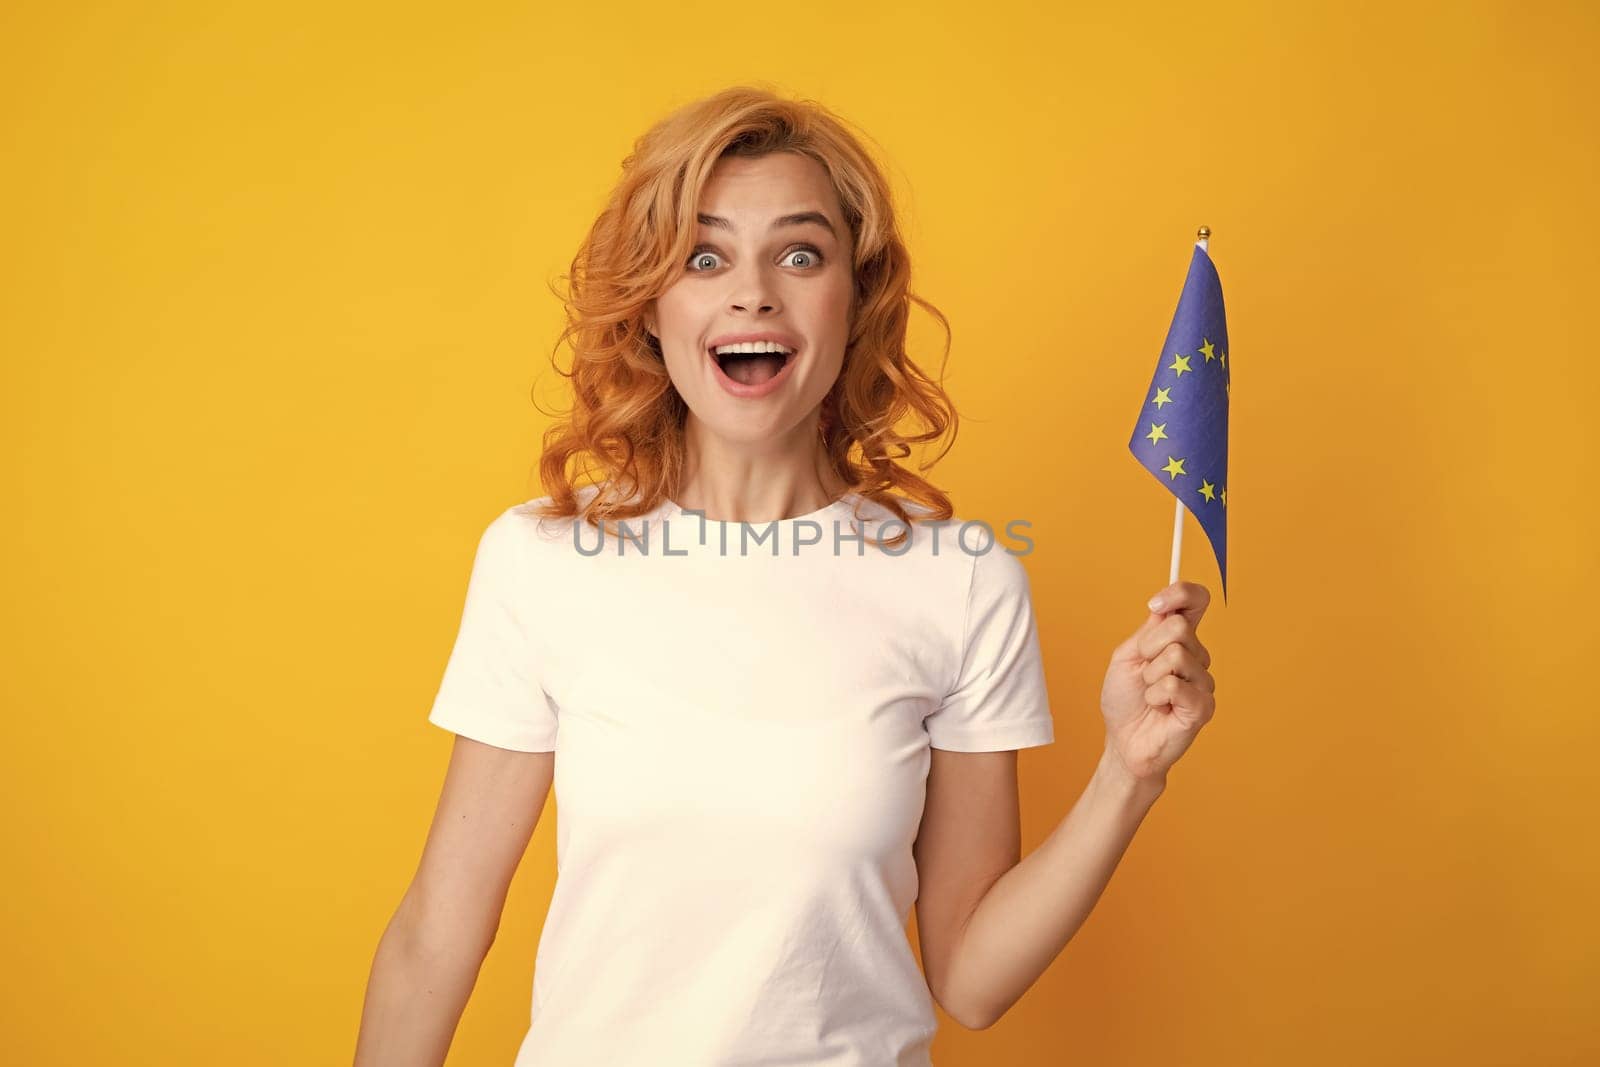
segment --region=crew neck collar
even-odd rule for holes
[[[807,513],[786,518],[767,520],[748,520],[720,519],[705,515],[702,520],[707,523],[735,524],[742,521],[751,526],[764,527],[776,522],[780,527],[787,527],[803,521],[819,521],[838,511],[848,509],[859,499],[859,495],[852,491],[847,491],[843,495],[826,505]],[[697,514],[691,513],[676,502],[665,497],[662,509],[664,513],[674,516],[685,515],[695,518],[702,518]]]

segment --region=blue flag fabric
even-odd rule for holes
[[[1195,516],[1210,541],[1217,560],[1226,603],[1226,522],[1229,408],[1231,372],[1223,297],[1219,277],[1207,252],[1196,243],[1187,276],[1149,391],[1128,446],[1137,460]]]

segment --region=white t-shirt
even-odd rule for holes
[[[923,810],[931,747],[962,751],[1014,750],[1054,741],[1026,570],[986,526],[915,523],[909,545],[885,550],[863,539],[893,514],[854,493],[808,515],[764,524],[704,520],[670,502],[606,535],[577,519],[542,519],[531,512],[546,497],[510,507],[488,525],[477,548],[460,626],[428,721],[467,737],[513,751],[553,751],[558,877],[536,953],[531,1020],[516,1061],[518,1066],[927,1065],[936,1022],[930,993],[909,945],[907,924],[918,887],[912,849]]]

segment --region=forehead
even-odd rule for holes
[[[739,225],[807,209],[822,211],[842,232],[843,214],[836,192],[824,167],[812,157],[790,152],[775,152],[759,157],[724,157],[717,162],[701,193],[699,211],[726,217]]]

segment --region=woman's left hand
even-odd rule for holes
[[[1209,592],[1204,585],[1179,581],[1158,592],[1160,607],[1152,610],[1142,625],[1113,651],[1102,692],[1101,705],[1107,728],[1106,752],[1137,782],[1164,785],[1167,772],[1189,747],[1199,731],[1213,716],[1215,683],[1208,670],[1212,657],[1196,636],[1196,629],[1210,602]]]

